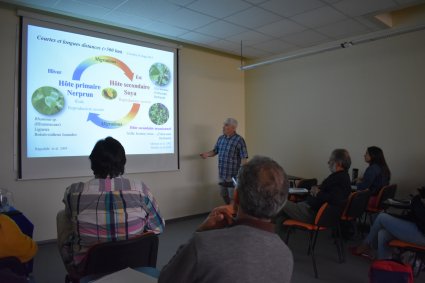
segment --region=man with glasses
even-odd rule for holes
[[[343,206],[351,191],[351,183],[348,171],[351,165],[351,159],[347,150],[343,149],[335,149],[331,154],[328,163],[329,169],[331,173],[322,183],[319,187],[315,186],[310,189],[310,194],[305,201],[296,203],[289,201],[286,204],[275,221],[278,234],[282,237],[284,232],[282,222],[288,219],[292,219],[309,223],[313,223],[317,212],[324,203],[327,202],[331,205],[339,206],[343,207]]]

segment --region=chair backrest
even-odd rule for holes
[[[378,194],[377,199],[377,206],[378,208],[382,208],[382,203],[386,200],[390,198],[394,198],[395,194],[396,194],[397,186],[396,184],[390,184],[392,185],[383,186],[385,187],[381,188]]]
[[[110,273],[129,267],[133,268],[138,267],[156,267],[157,256],[159,239],[157,235],[152,232],[146,232],[142,236],[128,240],[112,242],[102,243],[94,246],[89,249],[87,256],[86,264],[82,276],[97,274],[103,274]]]
[[[332,205],[330,205],[326,202],[326,203],[322,204],[316,215],[314,224],[321,227],[332,227],[337,226],[339,222],[339,218],[341,214],[341,207]]]
[[[28,274],[25,264],[20,261],[17,257],[9,256],[11,257],[8,257],[0,258],[0,269],[7,269],[14,273],[14,274],[26,277]]]
[[[363,190],[365,191],[360,191],[352,192],[350,195],[342,215],[342,218],[347,218],[354,219],[360,217],[366,209],[371,194],[369,190]]]
[[[312,186],[316,186],[318,182],[317,179],[313,178],[311,179],[302,179],[298,180],[297,185],[295,185],[299,188],[305,188],[310,191]]]

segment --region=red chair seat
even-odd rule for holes
[[[397,240],[391,240],[388,245],[392,247],[407,249],[415,249],[420,251],[425,252],[425,246],[423,246],[407,242],[399,240],[395,239]]]
[[[303,222],[297,220],[289,219],[287,221],[286,219],[283,223],[284,226],[290,226],[304,229],[309,230],[317,230],[321,231],[326,229],[326,227],[320,227],[316,225]]]

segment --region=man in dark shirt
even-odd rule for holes
[[[311,188],[310,194],[305,201],[296,203],[294,202],[288,201],[283,208],[276,219],[277,232],[282,236],[282,222],[287,219],[293,219],[305,222],[313,223],[317,212],[323,203],[327,202],[331,205],[343,207],[351,191],[351,183],[348,171],[351,165],[351,159],[347,150],[343,149],[335,149],[331,155],[328,162],[329,168],[332,173],[325,179],[319,187],[316,186]]]

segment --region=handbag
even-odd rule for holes
[[[413,283],[413,273],[412,268],[410,265],[402,263],[396,260],[387,259],[389,260],[375,260],[371,265],[369,271],[369,282],[372,283]]]

